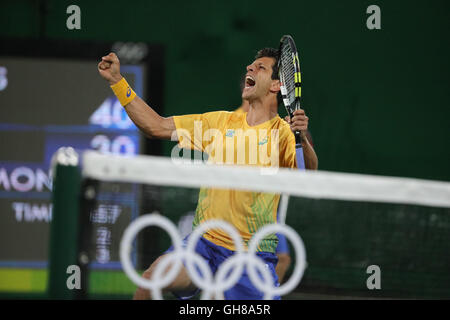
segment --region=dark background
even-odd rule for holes
[[[48,1],[2,1],[0,5],[0,37],[31,39],[149,42],[165,46],[165,79],[163,100],[158,108],[166,116],[223,109],[232,110],[240,104],[239,80],[258,49],[267,46],[277,47],[282,34],[291,34],[296,41],[300,56],[303,85],[303,106],[310,118],[310,126],[319,160],[319,168],[323,170],[450,180],[448,139],[449,135],[449,67],[450,45],[447,32],[450,26],[450,12],[448,1],[289,1],[281,8],[279,2],[261,0],[257,1],[73,1],[52,0]],[[381,9],[381,30],[370,30],[366,28],[367,6],[377,4]],[[68,30],[66,7],[75,3],[81,8],[81,30]],[[173,144],[166,141],[163,148],[164,155],[169,155]],[[152,104],[152,96],[146,100]]]
[[[8,56],[34,46],[26,56],[36,57],[57,47],[54,56],[70,56],[77,64],[76,52],[86,52],[86,56],[99,58],[117,41],[149,44],[146,101],[164,116],[222,110],[233,110],[240,105],[239,81],[258,49],[268,46],[275,47],[283,34],[292,34],[299,50],[303,84],[303,106],[310,119],[310,127],[321,170],[411,177],[450,181],[449,122],[449,67],[450,45],[447,34],[450,26],[450,5],[445,1],[324,1],[289,1],[282,7],[279,1],[136,1],[1,0],[0,5],[0,56]],[[309,264],[299,292],[378,297],[449,297],[448,252],[450,222],[447,208],[434,208],[356,204],[347,205],[338,201],[320,201],[304,199],[291,199],[287,222],[304,238]],[[44,91],[40,103],[69,100],[75,93],[81,100],[85,98],[80,91],[107,95],[112,93],[98,74],[93,60],[92,82],[78,83],[76,73],[39,70],[22,72],[23,92],[10,92],[23,104],[31,105],[38,87],[34,83],[53,81],[59,88],[73,87],[48,97]],[[38,124],[45,119],[45,112],[51,112],[56,123],[64,124],[88,117],[67,105],[70,110],[44,108],[28,118],[0,103],[0,123],[8,122]],[[174,221],[195,208],[198,191],[189,190],[175,194],[184,201],[175,201],[169,192],[155,192],[162,213]],[[128,299],[135,286],[122,274],[91,272],[91,285],[94,294],[122,293]],[[21,161],[23,149],[10,147],[33,141],[31,154],[42,160],[42,134],[26,133],[4,136],[2,159]],[[379,294],[366,291],[366,267],[374,262],[383,266],[383,292]],[[169,156],[174,143],[147,141],[142,145],[145,153]],[[75,3],[81,8],[81,30],[68,30],[66,8]],[[381,30],[368,30],[366,8],[374,4],[381,8]],[[162,241],[149,243],[158,247],[158,254],[170,244]],[[30,228],[30,237],[40,237],[43,233]],[[152,199],[152,190],[144,190],[145,199]],[[106,48],[103,54],[92,49],[100,46]],[[8,80],[13,81],[17,72],[11,72]],[[39,281],[46,282],[43,272]],[[163,49],[154,51],[152,45]],[[286,113],[280,107],[280,116]]]

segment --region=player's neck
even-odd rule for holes
[[[251,101],[250,104],[246,119],[249,126],[255,126],[263,123],[272,119],[277,116],[277,109],[272,104],[268,103],[263,103],[259,101]]]

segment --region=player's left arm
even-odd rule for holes
[[[291,120],[288,115],[285,119],[289,124],[291,129],[294,133],[296,131],[301,131],[302,142],[302,146],[305,164],[305,168],[311,170],[317,170],[318,166],[318,159],[313,147],[308,139],[306,134],[308,127],[308,123],[309,119],[306,115],[304,110],[300,109],[295,111]]]

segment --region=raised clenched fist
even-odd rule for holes
[[[101,76],[106,80],[112,85],[116,83],[122,79],[122,77],[120,73],[120,62],[116,54],[111,52],[107,55],[102,57],[102,59],[99,63],[98,66],[98,70]]]

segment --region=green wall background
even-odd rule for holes
[[[42,1],[4,1],[0,2],[0,35],[5,37],[113,41],[143,41],[166,45],[166,73],[164,99],[164,116],[222,109],[231,110],[240,104],[239,80],[258,49],[267,46],[276,47],[282,34],[292,34],[297,43],[301,60],[303,87],[303,106],[310,118],[310,126],[319,160],[319,168],[324,170],[450,180],[449,121],[450,112],[449,75],[450,44],[447,33],[450,28],[450,7],[448,1],[356,1],[292,1],[281,10],[274,1],[206,1],[74,1],[60,0]],[[381,30],[367,30],[366,25],[366,7],[376,3],[381,9]],[[66,25],[66,9],[72,3],[81,7],[81,30],[67,30]],[[169,141],[164,146],[165,155],[169,155],[172,145]],[[45,15],[39,10],[46,3]]]

